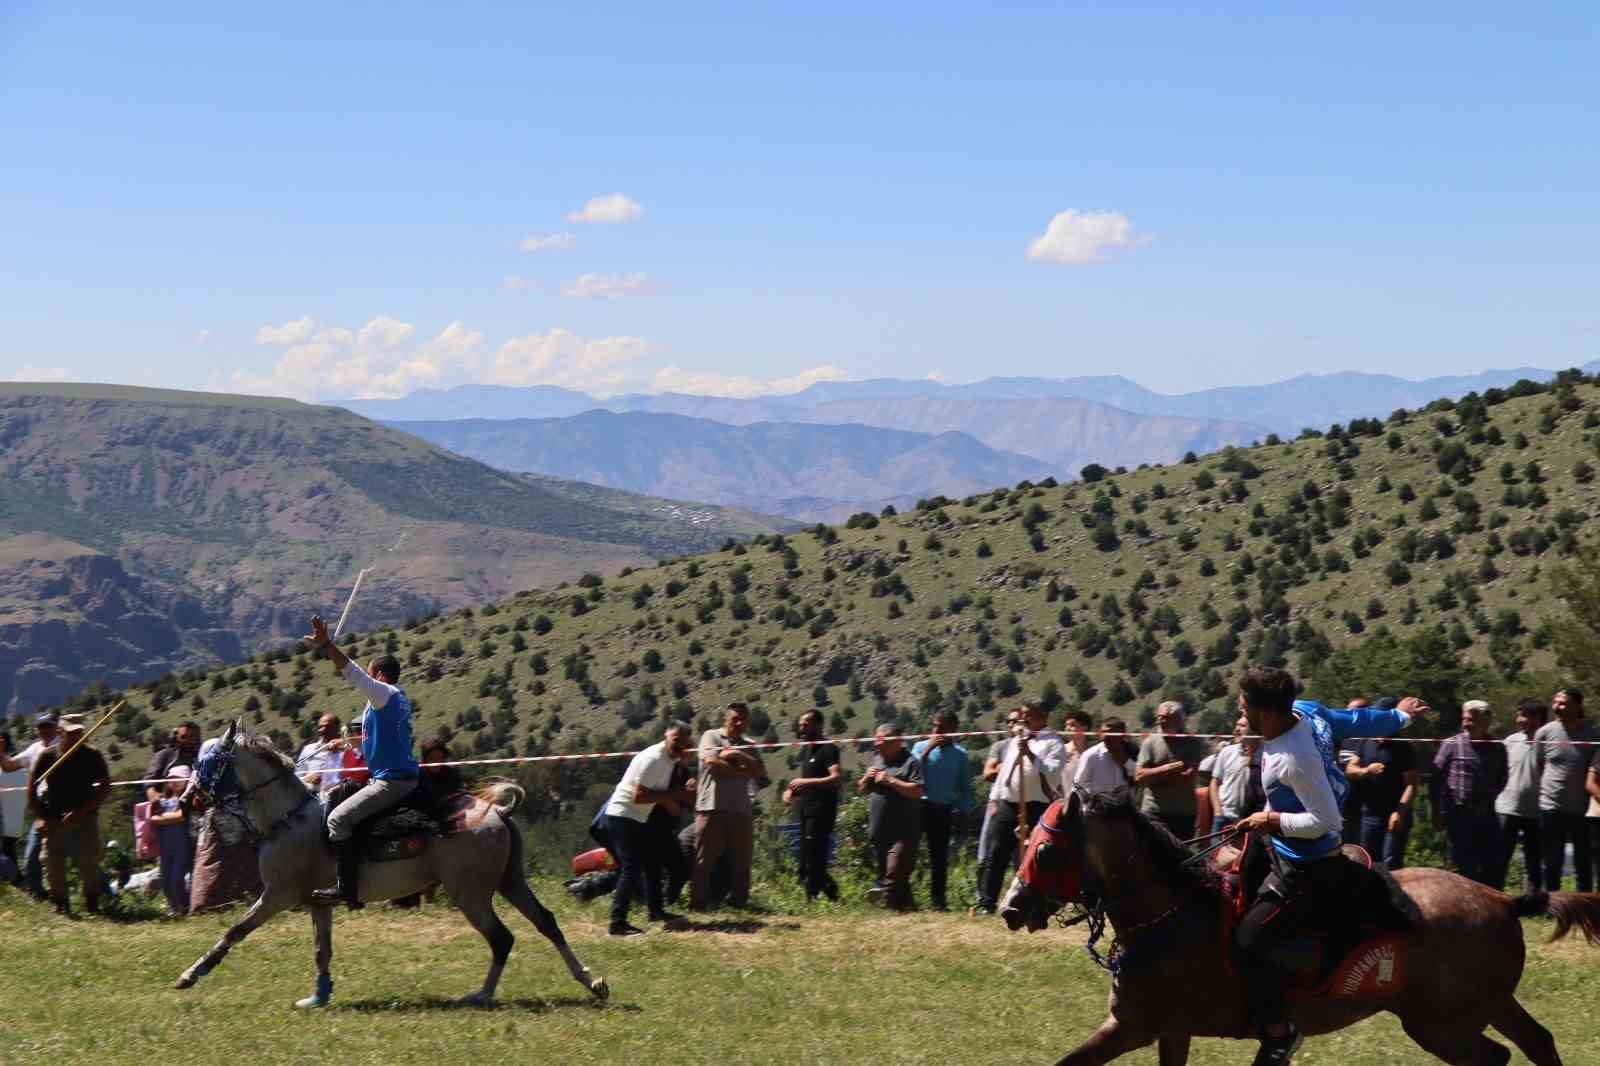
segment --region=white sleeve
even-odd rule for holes
[[[1336,798],[1314,750],[1308,755],[1302,752],[1286,753],[1286,772],[1280,774],[1280,781],[1290,787],[1306,809],[1304,812],[1280,812],[1280,831],[1284,836],[1301,839],[1315,839],[1342,829],[1342,818]],[[1307,770],[1307,758],[1318,760]]]
[[[1081,787],[1091,792],[1095,792],[1093,780],[1094,775],[1092,771],[1097,759],[1095,750],[1087,751],[1079,758],[1073,780],[1074,787]]]
[[[619,800],[626,803],[634,803],[636,791],[652,761],[653,752],[647,749],[635,755],[630,762],[613,795]]]
[[[1065,745],[1058,737],[1049,737],[1037,753],[1039,772],[1043,779],[1059,778],[1065,754]]]
[[[399,689],[372,677],[351,661],[347,663],[344,672],[345,679],[364,696],[374,709],[382,709]]]

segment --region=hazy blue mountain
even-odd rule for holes
[[[592,411],[566,419],[466,420],[391,423],[394,427],[454,452],[505,470],[535,472],[653,495],[705,501],[814,522],[940,493],[959,496],[1025,480],[1041,480],[1056,470],[1034,458],[993,450],[967,434],[906,432],[870,426],[765,422],[739,426],[676,414]]]
[[[584,393],[554,386],[519,387],[471,384],[447,389],[423,389],[396,400],[347,400],[336,405],[365,417],[381,421],[410,419],[425,420],[464,418],[522,418],[565,417],[601,406],[595,399]]]

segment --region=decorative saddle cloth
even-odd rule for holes
[[[1343,861],[1351,864],[1347,891],[1334,906],[1319,900],[1319,911],[1309,919],[1302,933],[1320,946],[1320,962],[1297,973],[1289,993],[1290,999],[1321,998],[1386,999],[1403,990],[1408,933],[1420,923],[1421,913],[1383,864],[1375,864],[1364,849],[1350,843],[1342,847]],[[1240,849],[1227,848],[1213,857],[1213,869],[1222,879],[1227,902],[1224,926],[1229,934],[1255,898],[1271,865],[1264,843],[1248,836]]]
[[[353,836],[360,846],[364,860],[370,862],[386,862],[415,857],[425,849],[430,838],[451,836],[462,827],[461,815],[473,804],[472,797],[460,791],[441,795],[431,790],[425,774],[418,786],[398,804],[357,825]],[[364,781],[347,781],[336,785],[327,795],[324,815],[363,787]]]

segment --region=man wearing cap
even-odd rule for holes
[[[101,846],[98,819],[99,808],[109,791],[109,769],[99,750],[82,743],[63,758],[63,753],[83,738],[84,728],[80,722],[62,726],[59,745],[43,749],[31,763],[28,794],[38,819],[38,828],[45,851],[45,865],[50,897],[58,913],[70,913],[66,867],[71,858],[83,887],[85,910],[96,913],[103,885],[99,865]]]
[[[42,860],[42,838],[38,823],[31,820],[25,842],[21,871],[25,888],[35,899],[42,900],[46,898]],[[56,744],[59,739],[59,718],[54,712],[42,711],[35,718],[36,740],[20,751],[14,762],[31,775],[33,765],[40,753]]]
[[[1462,706],[1461,731],[1443,742],[1434,760],[1434,773],[1430,780],[1435,828],[1447,831],[1453,861],[1463,875],[1482,884],[1495,886],[1502,838],[1493,803],[1507,780],[1507,754],[1501,743],[1489,733],[1492,711],[1486,701],[1470,700]]]

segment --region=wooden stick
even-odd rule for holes
[[[103,725],[124,706],[127,700],[121,700],[115,705],[91,727],[85,731],[79,739],[39,775],[35,785],[44,783],[53,772],[63,763]]]
[[[370,567],[359,571],[351,593],[337,623],[333,636],[335,640],[341,633],[365,574],[369,572]]]

